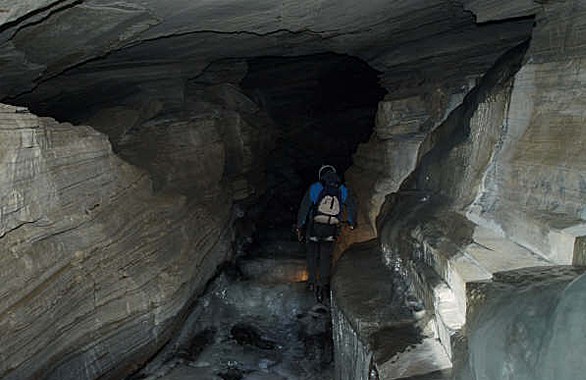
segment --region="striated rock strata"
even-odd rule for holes
[[[532,39],[502,55],[485,75],[463,91],[453,107],[444,105],[445,115],[435,124],[428,124],[431,102],[418,104],[418,99],[433,99],[428,85],[410,87],[403,96],[395,94],[387,97],[379,110],[377,129],[370,142],[358,151],[355,165],[349,172],[360,199],[363,220],[371,223],[376,217],[378,235],[388,265],[397,268],[409,283],[410,292],[424,302],[427,314],[433,316],[436,338],[456,368],[467,371],[462,379],[489,379],[516,378],[549,379],[557,373],[572,377],[583,371],[583,364],[573,359],[564,370],[555,364],[566,352],[570,358],[573,348],[561,343],[570,332],[559,326],[566,320],[570,326],[582,302],[574,306],[564,294],[547,304],[538,293],[549,294],[558,290],[554,284],[567,283],[578,275],[556,270],[559,264],[584,265],[585,205],[586,199],[583,126],[584,32],[586,8],[582,1],[551,2],[537,6],[528,2],[508,3],[467,1],[465,6],[482,13],[481,19],[504,19],[537,14]],[[518,300],[528,295],[528,288],[515,289],[517,279],[523,280],[523,267],[545,275],[535,277],[534,298],[526,300],[538,314],[534,320],[541,328],[535,330],[528,312],[520,310],[515,319],[520,325],[505,325],[495,336],[487,336],[486,330],[502,321],[508,310],[517,310]],[[512,300],[491,291],[477,300],[471,290],[484,283],[499,285],[502,272],[511,271],[509,291],[515,294]],[[519,347],[529,345],[532,357],[524,363]],[[571,312],[566,318],[561,311],[549,314],[547,305]],[[407,152],[408,161],[399,160],[394,155],[399,151]],[[474,314],[481,308],[485,313],[478,323]],[[390,120],[385,123],[389,132],[381,131],[381,120]],[[408,143],[402,145],[390,142],[400,138]],[[568,288],[569,294],[581,287],[577,284]],[[546,367],[536,357],[549,360]]]
[[[104,0],[26,0],[4,5],[0,17],[0,65],[2,69],[0,98],[32,105],[37,113],[65,116],[85,107],[90,103],[103,106],[105,102],[122,98],[138,90],[146,83],[155,83],[163,89],[169,82],[197,77],[212,63],[227,58],[249,58],[263,56],[297,56],[331,52],[359,57],[384,74],[381,82],[394,94],[398,95],[420,83],[434,87],[439,83],[450,82],[452,87],[461,86],[462,78],[473,77],[485,71],[496,58],[510,46],[521,41],[531,32],[532,17],[483,25],[475,24],[473,15],[459,2],[442,0],[391,2],[379,0],[359,4],[351,1],[253,1],[243,4],[228,0],[189,4],[181,0],[126,0],[113,2]],[[82,95],[95,94],[89,99]]]
[[[0,377],[7,380],[36,378],[69,379],[120,378],[157,351],[173,333],[188,306],[214,272],[217,265],[230,255],[230,212],[232,193],[219,186],[223,171],[224,149],[219,139],[200,149],[210,165],[192,168],[193,182],[203,187],[198,176],[217,182],[207,188],[216,190],[204,198],[172,192],[154,194],[150,175],[114,156],[107,137],[89,127],[58,123],[51,119],[35,117],[25,109],[2,105],[0,113],[1,166],[0,276]],[[205,130],[192,130],[192,142],[206,134]]]
[[[585,268],[555,267],[546,270],[525,269],[500,273],[490,282],[473,283],[469,291],[473,306],[468,316],[470,357],[465,366],[460,369],[454,378],[463,380],[474,379],[493,379],[512,378],[521,380],[538,379],[577,379],[582,377],[586,367],[580,354],[583,350],[584,334],[583,312],[585,307],[585,295],[586,277],[583,273]]]
[[[189,86],[185,93],[185,100],[180,110],[163,112],[125,132],[117,141],[116,146],[121,157],[134,164],[147,170],[152,176],[155,190],[182,194],[196,198],[201,202],[209,200],[213,203],[218,192],[226,188],[234,200],[241,200],[251,196],[258,196],[265,191],[265,181],[262,169],[273,144],[274,135],[271,121],[258,105],[241,93],[237,85],[227,83],[208,86]]]

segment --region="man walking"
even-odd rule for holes
[[[323,165],[318,172],[319,181],[312,184],[307,191],[302,201],[298,212],[297,225],[297,232],[300,242],[305,235],[307,246],[307,255],[309,275],[308,281],[310,289],[314,290],[318,302],[322,302],[324,298],[329,292],[329,286],[333,246],[340,229],[345,214],[347,222],[352,230],[355,226],[356,214],[355,205],[347,187],[341,181],[334,167],[330,165]]]

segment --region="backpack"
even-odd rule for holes
[[[317,223],[329,225],[337,225],[341,222],[342,205],[341,198],[340,181],[338,176],[334,173],[328,173],[322,182],[323,189],[317,198],[315,205],[315,210],[313,218],[314,222]]]

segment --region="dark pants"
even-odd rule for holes
[[[307,244],[307,258],[309,275],[308,282],[322,287],[329,286],[330,278],[333,246],[335,242],[317,242],[309,241]]]

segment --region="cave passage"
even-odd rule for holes
[[[251,379],[291,380],[295,379],[316,380],[333,380],[334,374],[332,327],[329,306],[315,302],[314,296],[306,287],[305,255],[301,245],[291,239],[287,231],[266,229],[259,231],[258,242],[253,250],[238,256],[234,261],[223,266],[218,274],[209,284],[192,309],[182,329],[164,349],[143,368],[126,380],[152,379],[173,380],[206,379],[230,380]]]
[[[360,143],[367,141],[372,132],[377,105],[386,92],[378,84],[378,73],[362,61],[348,56],[329,54],[288,58],[267,57],[248,60],[248,73],[241,83],[242,90],[269,114],[276,129],[276,145],[267,160],[267,194],[247,209],[249,215],[236,220],[235,259],[223,267],[193,308],[180,334],[156,357],[130,379],[151,378],[157,373],[165,380],[181,380],[190,378],[253,379],[294,379],[329,380],[334,377],[332,322],[329,297],[317,303],[315,294],[305,285],[308,277],[304,246],[295,239],[290,228],[306,187],[317,179],[317,171],[322,164],[333,164],[342,176],[352,162],[352,154]]]
[[[322,164],[334,165],[341,177],[352,164],[352,154],[372,135],[378,103],[387,93],[379,84],[379,73],[362,60],[350,56],[329,53],[292,57],[259,57],[246,60],[246,74],[239,80],[220,75],[211,83],[203,81],[201,76],[173,85],[173,80],[165,90],[144,91],[128,97],[137,88],[116,89],[116,83],[103,86],[90,99],[66,93],[45,102],[40,100],[25,102],[35,112],[75,123],[88,124],[107,135],[115,153],[127,161],[147,171],[155,193],[182,194],[195,202],[208,201],[215,207],[204,177],[202,187],[194,186],[194,178],[215,173],[205,166],[212,161],[216,172],[223,172],[221,181],[228,182],[242,170],[244,156],[241,138],[245,135],[238,124],[224,108],[223,91],[238,88],[227,97],[248,105],[241,92],[260,106],[258,114],[242,111],[243,119],[252,123],[268,114],[273,142],[271,152],[252,152],[268,162],[251,160],[249,171],[266,178],[265,193],[238,200],[235,208],[245,213],[235,218],[232,251],[234,258],[222,266],[195,303],[191,305],[181,329],[159,353],[148,360],[133,364],[139,367],[129,379],[155,378],[169,380],[194,378],[237,379],[246,378],[331,380],[334,368],[332,330],[329,297],[321,304],[307,287],[306,252],[292,234],[291,226],[306,188],[317,179],[318,170]],[[217,163],[212,158],[215,135],[227,139]],[[43,99],[42,94],[35,94],[30,99]],[[215,117],[214,111],[228,116]],[[118,102],[119,96],[129,99]]]
[[[0,380],[119,380],[211,380],[502,379],[584,379],[586,287],[586,179],[584,84],[586,80],[586,0],[528,1],[354,1],[5,0],[0,8],[0,280]],[[311,289],[307,262],[316,246],[300,244],[293,224],[303,196],[324,163],[333,165],[356,199],[358,228],[341,233],[332,251],[320,249],[318,269],[330,284]]]
[[[306,187],[317,179],[317,172],[322,164],[333,164],[341,176],[352,164],[352,155],[360,143],[366,142],[372,133],[378,103],[387,92],[378,83],[378,72],[359,59],[350,56],[328,53],[296,57],[259,57],[248,61],[249,68],[248,73],[241,83],[243,90],[265,108],[276,124],[277,132],[276,146],[269,158],[267,172],[270,201],[265,214],[265,223],[293,224],[296,209]]]

